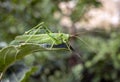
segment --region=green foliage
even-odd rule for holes
[[[91,8],[91,4],[92,5],[96,7],[99,7],[100,6],[100,2],[97,0],[78,0],[78,2],[73,12],[75,13],[72,13],[71,18],[73,21],[74,22],[78,21],[83,18],[83,16],[85,13],[86,12]]]
[[[89,33],[86,35],[81,35],[80,38],[81,39],[89,45],[85,44],[81,41],[77,39],[75,40],[75,44],[71,47],[75,48],[76,52],[76,53],[70,54],[70,52],[63,51],[59,51],[60,49],[56,51],[55,47],[52,51],[50,50],[49,52],[48,48],[44,47],[44,45],[40,45],[35,43],[23,44],[12,42],[9,46],[4,48],[0,45],[1,50],[0,51],[0,72],[4,72],[5,74],[2,80],[2,82],[9,82],[7,81],[13,82],[17,78],[16,82],[22,81],[25,82],[120,82],[120,77],[119,79],[120,71],[120,64],[119,66],[120,58],[120,33],[116,31],[107,33],[105,32],[98,33],[93,31],[92,30],[90,35]],[[4,42],[6,44],[11,42],[18,35],[22,34],[27,30],[31,28],[37,24],[42,21],[46,22],[50,28],[54,31],[57,27],[61,27],[60,26],[58,22],[60,21],[54,18],[54,12],[58,12],[62,13],[59,8],[58,6],[61,1],[70,1],[68,0],[1,0],[0,3],[0,44]],[[76,0],[77,4],[70,17],[72,19],[73,23],[83,18],[84,13],[92,6],[97,7],[100,5],[98,1],[99,0]],[[18,62],[22,62],[25,64],[28,69],[26,70],[21,66],[17,66]],[[74,56],[72,55],[77,53],[78,52],[80,52],[81,56],[80,60],[76,55]],[[26,72],[19,75],[19,73],[18,72],[22,73],[22,70]],[[14,70],[11,70],[12,68],[10,67],[14,67]],[[84,60],[84,63],[80,63],[83,62]],[[10,69],[11,71],[9,72]]]
[[[8,67],[9,66],[15,62],[16,61],[20,59],[33,52],[40,51],[56,50],[60,50],[61,49],[47,48],[42,47],[38,44],[28,44],[26,43],[21,45],[15,46],[9,46],[5,48],[3,48],[0,52],[0,73],[4,73]]]
[[[92,50],[92,52],[88,51],[88,52],[86,51],[87,49],[85,49],[86,55],[85,53],[83,56],[85,63],[85,67],[89,77],[89,74],[91,78],[87,77],[84,77],[82,81],[83,81],[87,82],[85,81],[89,78],[90,79],[89,82],[98,82],[107,81],[118,82],[120,81],[119,76],[119,70],[120,66],[119,61],[120,63],[119,55],[120,57],[120,50],[119,52],[120,47],[119,45],[120,39],[119,37],[120,33],[118,32],[113,32],[106,34],[107,38],[103,36],[99,35],[97,37],[89,36],[91,35],[84,37],[84,40],[88,43],[90,43],[88,44],[93,47],[87,48],[90,50]]]
[[[37,69],[38,71],[38,67],[34,67],[36,66],[32,67],[31,68],[25,75],[25,79],[24,77],[21,82],[29,82],[29,78]]]
[[[0,52],[0,72],[1,78],[2,76],[5,72],[8,67],[15,62],[20,59],[21,59],[27,55],[33,52],[40,51],[56,50],[68,50],[67,47],[63,48],[65,47],[58,48],[60,47],[56,48],[58,47],[54,48],[55,43],[57,45],[64,43],[62,42],[66,40],[65,36],[66,38],[66,33],[65,35],[60,33],[56,34],[58,33],[53,34],[55,33],[38,34],[35,34],[38,31],[41,26],[36,26],[39,28],[32,30],[32,29],[26,32],[34,33],[34,36],[33,34],[28,34],[16,37],[16,39],[10,44],[14,46],[9,46],[5,48],[3,48]],[[54,43],[53,37],[55,40],[56,41],[57,39],[57,42]],[[46,46],[44,45],[48,44],[51,46]],[[68,40],[69,37],[67,37],[67,41]],[[47,28],[44,30],[47,31]],[[65,43],[69,44],[67,42]],[[57,35],[59,34],[60,36]],[[22,43],[19,42],[24,42]],[[34,32],[35,30],[35,33]],[[64,40],[61,40],[62,39]]]

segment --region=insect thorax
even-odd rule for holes
[[[69,35],[64,33],[60,33],[60,35],[58,32],[58,37],[56,37],[56,43],[54,44],[58,44],[67,43],[69,38]]]

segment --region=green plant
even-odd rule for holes
[[[41,26],[41,24],[37,26],[39,28],[35,29],[33,28],[34,30],[33,31],[31,30],[26,32],[29,33],[27,32],[34,33],[30,35],[30,34],[20,36],[16,37],[16,38],[8,47],[4,48],[1,50],[0,51],[0,72],[1,78],[2,76],[5,72],[8,67],[15,62],[20,59],[33,52],[39,51],[58,50],[68,50],[69,45],[68,47],[54,47],[54,45],[57,45],[65,43],[68,44],[68,42],[63,42],[67,39],[68,41],[68,38],[65,37],[69,36],[67,34],[59,33],[52,33],[42,34],[34,35]],[[52,46],[47,46],[47,45],[51,45]],[[47,31],[46,28],[45,31]],[[24,43],[19,43],[22,42]],[[36,42],[37,40],[37,44]],[[62,39],[64,40],[61,40]]]

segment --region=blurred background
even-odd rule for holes
[[[3,82],[20,82],[18,81],[25,82],[120,82],[120,36],[120,31],[119,33],[120,27],[120,0],[64,0],[0,0],[0,48],[10,45],[8,44],[18,35],[20,35],[34,26],[41,22],[45,22],[53,32],[64,32],[77,37],[71,37],[70,42],[71,45],[76,52],[75,53],[59,51],[39,52],[29,55],[9,67],[6,73],[6,77],[3,80]],[[76,54],[82,55],[80,59]]]

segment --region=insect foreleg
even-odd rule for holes
[[[70,45],[67,43],[65,43],[69,51],[72,52],[71,48],[70,50]]]
[[[52,49],[55,43],[56,42],[53,42],[50,48],[51,49]]]

